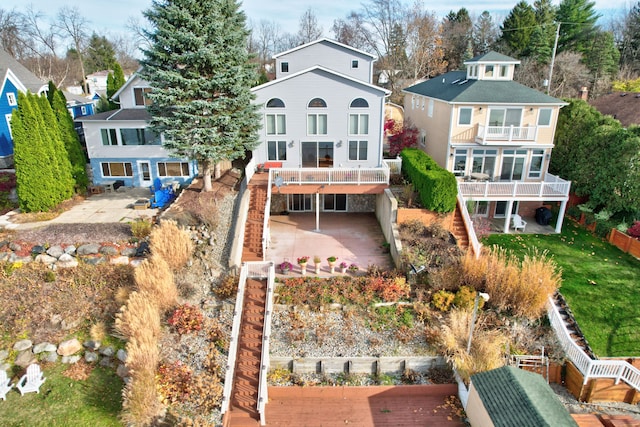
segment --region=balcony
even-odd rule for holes
[[[537,126],[526,126],[522,127],[518,126],[490,126],[478,125],[477,132],[475,139],[476,143],[483,145],[503,145],[504,143],[519,142],[531,142],[536,141],[537,135]]]
[[[499,182],[479,181],[465,182],[459,181],[458,184],[459,193],[466,199],[483,200],[506,200],[510,199],[527,200],[562,200],[568,197],[571,184],[571,181],[567,181],[557,176],[550,174],[546,174],[545,180],[536,182],[512,181]]]
[[[270,181],[276,185],[280,184],[293,185],[321,184],[322,185],[337,185],[389,184],[390,169],[386,166],[375,168],[287,168],[270,169]]]

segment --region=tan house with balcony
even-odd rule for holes
[[[495,219],[504,219],[504,233],[513,226],[513,215],[532,217],[536,209],[549,202],[560,202],[559,220],[556,225],[556,232],[560,232],[571,183],[547,172],[559,111],[564,102],[513,81],[515,68],[521,61],[495,52],[490,52],[465,61],[466,70],[450,72],[404,89],[405,120],[416,126],[420,133],[419,147],[458,177],[459,192],[468,206],[472,206],[472,214]]]

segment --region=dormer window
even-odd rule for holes
[[[485,77],[493,77],[494,75],[494,66],[492,65],[485,65],[485,74],[484,72]]]
[[[134,93],[134,104],[137,106],[144,106],[151,105],[152,101],[146,96],[151,92],[151,88],[135,88],[133,89]]]
[[[508,75],[508,66],[506,65],[501,65],[500,68],[500,77],[502,78],[506,78]]]

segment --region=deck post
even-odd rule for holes
[[[319,222],[320,206],[320,201],[319,192],[316,192],[316,227],[314,231],[316,232],[320,232]]]
[[[557,233],[561,233],[563,221],[565,213],[567,203],[566,199],[561,202],[561,205],[558,214],[558,218],[556,223],[555,232]]]

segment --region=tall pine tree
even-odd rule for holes
[[[562,0],[559,5],[556,16],[557,22],[561,22],[559,42],[558,43],[558,52],[570,50],[583,53],[587,50],[590,41],[596,29],[595,25],[599,15],[593,10],[595,2],[587,0]]]
[[[535,12],[532,6],[531,6],[523,0],[515,5],[503,22],[501,27],[502,33],[501,41],[505,43],[511,54],[517,57],[523,55],[528,48],[532,34],[537,25]]]
[[[111,100],[112,96],[123,86],[126,81],[124,75],[122,68],[117,61],[113,67],[113,72],[108,74],[107,81],[106,95],[109,102],[110,109],[117,109],[118,105]]]
[[[239,10],[239,3],[234,0],[155,0],[149,10],[143,12],[152,27],[147,33],[152,45],[145,50],[141,75],[153,87],[149,97],[153,104],[147,107],[151,115],[150,127],[156,132],[164,135],[163,145],[176,155],[198,160],[202,166],[204,181],[204,191],[211,191],[211,176],[219,177],[219,162],[239,158],[257,145],[257,131],[260,125],[256,106],[251,103],[253,96],[250,89],[257,79],[255,64],[251,63],[247,45],[248,31],[245,25],[245,14]]]

